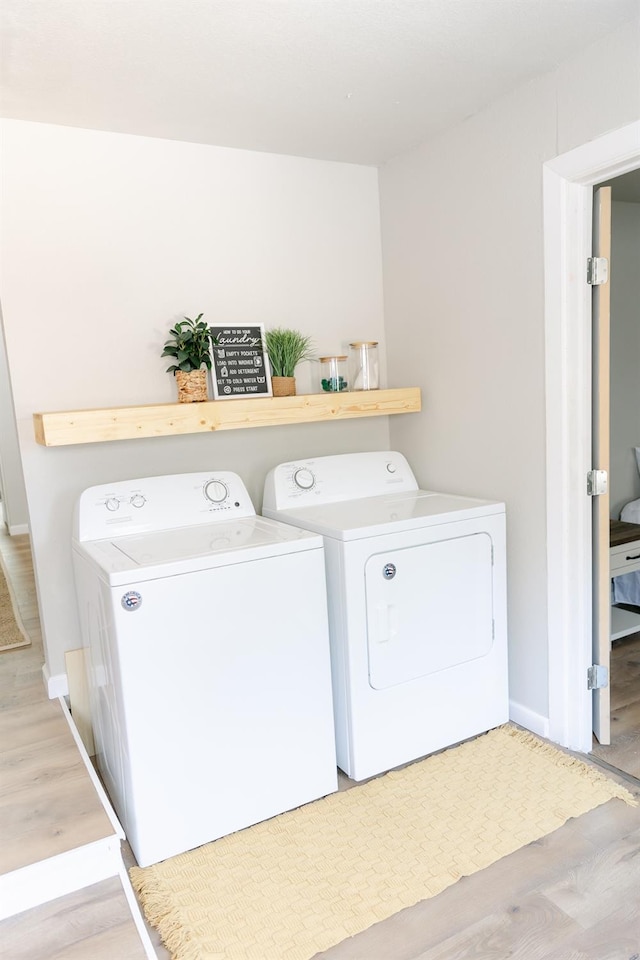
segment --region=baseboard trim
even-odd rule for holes
[[[29,528],[28,524],[21,524],[13,525],[7,524],[8,532],[10,536],[14,536],[26,534],[29,534]]]
[[[513,722],[538,735],[548,739],[549,735],[549,718],[544,716],[513,700],[509,701],[509,714],[510,718]]]
[[[63,673],[55,675],[50,675],[46,662],[42,668],[42,672],[47,693],[49,699],[57,699],[61,697],[67,696],[69,692],[67,674]]]
[[[0,921],[4,919],[114,876],[120,876],[122,859],[120,849],[120,839],[115,835],[12,871],[0,877]]]

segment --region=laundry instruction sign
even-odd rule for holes
[[[263,325],[245,326],[232,326],[212,325],[210,329],[212,344],[212,376],[214,399],[229,399],[241,397],[271,396],[271,382],[265,346]]]

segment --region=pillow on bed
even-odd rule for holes
[[[640,524],[640,498],[625,505],[620,515],[620,519],[625,522]]]
[[[620,516],[622,521],[640,524],[640,499],[637,499],[626,504],[622,510]],[[640,447],[634,447],[635,455],[639,473],[640,473]]]

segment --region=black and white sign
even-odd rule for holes
[[[264,325],[244,326],[211,325],[210,329],[212,340],[212,378],[214,399],[230,399],[242,397],[272,396],[269,367],[264,345]]]

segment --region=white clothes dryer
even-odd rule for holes
[[[338,766],[352,779],[361,780],[426,755],[508,721],[505,506],[501,503],[420,490],[405,458],[397,452],[372,452],[323,457],[280,464],[265,479],[263,514],[324,535]]]
[[[241,479],[230,471],[155,477],[96,486],[83,491],[75,511],[73,557],[83,641],[87,649],[92,720],[98,766],[138,863],[147,866],[337,790],[323,545],[321,536],[257,516]]]

